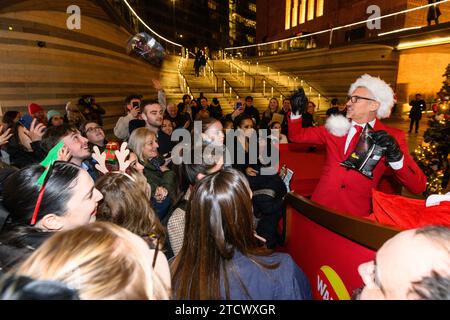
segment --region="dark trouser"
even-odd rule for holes
[[[258,222],[256,230],[257,234],[266,239],[266,244],[267,248],[272,249],[276,248],[277,242],[277,226],[282,214],[281,210],[268,215],[262,215]]]
[[[414,122],[415,124],[415,132],[417,133],[419,129],[419,123],[420,119],[418,118],[411,118],[410,123],[410,127],[409,132],[411,132],[413,128]]]

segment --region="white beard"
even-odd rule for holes
[[[325,126],[328,131],[333,135],[338,137],[342,137],[346,135],[350,129],[351,127],[351,121],[342,115],[330,115],[326,121]]]

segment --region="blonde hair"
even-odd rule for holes
[[[128,141],[128,148],[133,151],[136,155],[139,161],[143,162],[147,162],[148,159],[144,159],[143,151],[145,145],[146,139],[149,135],[153,135],[156,141],[156,134],[152,131],[150,129],[143,127],[144,128],[139,128],[134,130],[131,135]]]
[[[152,267],[152,255],[144,253],[144,248],[148,248],[145,242],[138,243],[140,238],[123,228],[107,222],[98,222],[67,231],[57,233],[39,247],[17,270],[17,274],[30,277],[39,280],[53,280],[62,282],[73,289],[77,289],[81,299],[127,299],[132,300],[169,299],[169,289],[164,286],[161,276],[156,274]]]
[[[272,97],[269,102],[269,104],[267,108],[264,112],[264,117],[269,118],[271,118],[272,114],[271,110],[270,109],[270,103],[272,100],[276,101],[277,107],[275,112],[273,113],[277,113],[281,110],[280,109],[279,103],[277,98],[273,97]]]

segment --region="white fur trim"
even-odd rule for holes
[[[326,129],[332,134],[335,136],[339,137],[343,137],[347,134],[351,127],[351,123],[349,119],[348,119],[342,115],[333,115],[329,116],[325,124]]]
[[[364,74],[353,83],[350,88],[348,92],[350,96],[358,87],[363,87],[369,90],[375,100],[379,102],[380,106],[377,111],[377,115],[376,115],[378,119],[388,118],[391,114],[391,110],[394,104],[394,93],[391,87],[384,81],[378,77],[374,77],[367,74]]]

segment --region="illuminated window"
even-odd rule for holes
[[[318,17],[323,16],[324,2],[324,0],[317,0],[316,13],[316,17]]]
[[[291,0],[286,0],[286,6],[285,23],[285,30],[286,30],[290,29],[291,25]]]
[[[249,10],[253,12],[256,12],[257,9],[256,4],[252,3],[249,3]]]
[[[315,1],[313,0],[308,0],[308,5],[307,20],[309,21],[314,19],[314,13]]]
[[[299,13],[299,24],[301,24],[305,23],[306,19],[306,0],[300,0]]]
[[[298,22],[298,0],[293,0],[292,10],[292,20],[291,27],[293,27],[297,26]]]

